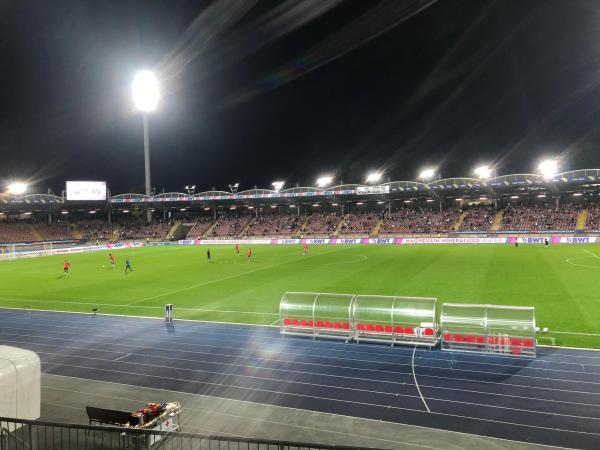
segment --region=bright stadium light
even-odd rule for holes
[[[317,183],[317,187],[321,187],[319,188],[325,187],[331,184],[333,180],[333,177],[328,175],[326,175],[318,178],[316,182]]]
[[[425,181],[431,180],[435,177],[436,173],[436,169],[434,168],[426,168],[421,171],[419,175],[419,179]]]
[[[273,187],[275,191],[279,192],[283,187],[285,183],[285,181],[274,181],[272,184]]]
[[[145,178],[145,193],[148,197],[152,195],[151,185],[149,137],[148,113],[155,110],[158,104],[159,98],[159,90],[158,81],[155,75],[151,71],[145,70],[137,73],[134,78],[132,85],[132,91],[133,99],[136,109],[142,112],[143,118],[144,146]],[[147,213],[147,222],[150,223],[152,218],[152,213],[148,208]]]
[[[26,192],[27,188],[27,184],[23,182],[13,182],[8,185],[8,193],[11,194],[16,195],[20,195]]]
[[[367,175],[366,182],[369,183],[373,184],[379,182],[383,176],[381,172],[376,171],[372,171],[374,172],[371,172]]]
[[[144,70],[137,73],[134,78],[132,85],[132,91],[134,103],[137,110],[144,112],[154,111],[158,105],[159,97],[159,89],[158,80],[152,71]]]
[[[541,162],[538,166],[538,172],[547,180],[552,179],[558,172],[558,161],[554,159],[548,159]]]
[[[483,165],[476,168],[475,167],[474,173],[476,177],[480,179],[485,180],[490,178],[492,174],[492,168],[487,165]]]

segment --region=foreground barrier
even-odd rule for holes
[[[442,350],[500,354],[521,357],[529,357],[534,358],[536,354],[535,323],[535,309],[531,307],[488,305],[475,305],[444,303],[441,310],[440,322],[442,338],[441,343]]]
[[[397,344],[418,345],[432,347],[438,343],[438,329],[435,321],[436,311],[436,299],[426,298],[377,296],[342,294],[288,292],[283,295],[280,304],[280,313],[281,335],[307,336],[359,341],[387,343],[393,345]]]

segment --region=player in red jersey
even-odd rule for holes
[[[114,255],[110,254],[109,253],[109,258],[111,266],[111,268],[114,268],[115,266],[115,259]]]
[[[308,250],[308,245],[305,243],[303,246],[304,252],[304,256],[307,256],[308,254],[309,248]]]
[[[251,259],[252,253],[251,247],[250,249],[249,247],[247,255],[248,257],[248,261],[252,260]]]
[[[239,256],[240,255],[239,244],[236,244],[235,247],[236,254]]]
[[[68,275],[69,273],[70,268],[70,264],[66,258],[63,263],[63,270],[64,274]]]

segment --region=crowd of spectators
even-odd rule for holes
[[[585,229],[588,231],[600,231],[600,205],[591,205],[587,208],[588,212]]]
[[[402,208],[390,213],[385,213],[384,222],[380,230],[380,234],[392,234],[405,233],[416,234],[439,233],[446,233],[451,232],[459,217],[459,210],[456,208],[440,211],[435,211],[430,209],[418,208]]]
[[[500,230],[503,231],[542,231],[565,230],[575,230],[577,221],[578,209],[575,205],[563,205],[559,207],[546,205],[522,205],[514,206],[508,205],[504,212]]]
[[[57,222],[54,222],[50,224],[46,223],[37,223],[34,225],[36,230],[41,234],[44,240],[68,240],[73,239],[72,228],[72,224],[66,221],[61,221]]]
[[[306,224],[302,232],[303,235],[329,235],[334,232],[341,219],[336,213],[315,213],[308,216]]]
[[[10,222],[0,221],[0,242],[4,243],[19,242],[28,242],[36,240],[36,239],[29,224],[25,222]]]
[[[339,233],[345,235],[352,235],[356,234],[365,235],[369,235],[373,230],[375,226],[379,221],[381,215],[376,212],[352,212],[345,217],[341,225]]]
[[[83,240],[87,240],[92,242],[99,241],[99,242],[112,240],[113,236],[114,228],[106,219],[91,219],[77,222],[76,226],[80,233]]]
[[[252,215],[245,213],[234,213],[232,212],[222,217],[217,224],[211,231],[212,236],[217,237],[233,237],[239,235],[252,218]]]
[[[266,213],[261,215],[249,226],[247,234],[250,236],[289,236],[298,232],[306,217],[293,214],[286,214]]]
[[[486,232],[490,231],[492,225],[496,214],[496,210],[493,206],[481,205],[477,205],[469,208],[465,210],[465,216],[460,227],[460,231],[481,232]]]
[[[123,240],[140,239],[148,239],[157,240],[164,239],[170,228],[171,224],[167,221],[159,221],[148,224],[143,218],[132,218],[128,219],[119,219],[117,223],[118,229],[119,239]]]
[[[200,216],[195,218],[192,220],[186,220],[189,222],[196,222],[192,229],[188,233],[188,238],[198,238],[204,235],[209,228],[211,227],[215,220],[212,216]]]

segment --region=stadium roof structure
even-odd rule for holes
[[[376,185],[352,184],[344,184],[326,188],[306,186],[293,187],[277,191],[270,189],[255,188],[236,193],[214,190],[192,194],[177,192],[160,193],[152,196],[136,193],[127,193],[111,196],[105,203],[114,207],[136,204],[167,205],[229,206],[239,204],[257,205],[261,203],[272,203],[319,202],[323,201],[344,202],[376,200],[381,201],[432,199],[441,200],[447,199],[480,198],[499,199],[518,195],[523,197],[546,194],[550,197],[557,197],[571,194],[600,195],[600,169],[581,169],[559,173],[549,180],[538,174],[513,174],[498,176],[485,180],[467,177],[457,177],[434,180],[430,182],[408,181],[392,181]],[[37,207],[66,207],[87,204],[80,201],[68,201],[63,197],[47,194],[30,194],[25,196],[0,195],[0,209],[4,210]],[[86,203],[98,205],[98,201]]]

